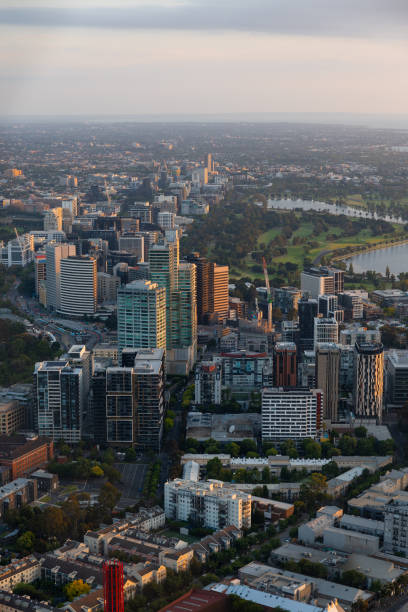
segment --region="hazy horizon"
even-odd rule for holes
[[[57,3],[50,0],[3,0],[0,7],[0,80],[2,91],[0,115],[150,115],[212,115],[260,113],[331,113],[398,116],[405,113],[408,88],[406,65],[408,46],[406,35],[408,8],[404,0],[344,0],[336,4],[321,0],[252,0],[250,8],[245,0],[62,0]]]

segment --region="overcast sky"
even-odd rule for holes
[[[62,0],[0,0],[0,114],[96,114],[294,112],[408,113],[408,0]]]

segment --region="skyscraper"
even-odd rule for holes
[[[61,259],[76,255],[76,249],[75,245],[69,244],[61,244],[53,242],[46,245],[46,270],[47,268],[46,283],[47,307],[53,310],[56,310],[60,308],[60,265]]]
[[[188,263],[180,263],[178,271],[178,290],[172,293],[172,344],[173,348],[195,346],[197,339],[196,277],[196,268],[194,264]]]
[[[336,423],[338,412],[339,388],[340,356],[340,351],[338,346],[333,343],[318,343],[316,351],[316,386],[323,391],[323,401],[324,409],[323,414],[324,418]]]
[[[216,316],[216,317],[221,320],[228,318],[229,302],[229,291],[228,287],[229,283],[229,266],[222,266],[212,263],[210,270],[210,304],[211,314]]]
[[[311,350],[314,346],[314,320],[318,313],[318,301],[314,299],[305,300],[301,299],[298,303],[299,329],[300,327],[299,340],[300,350]]]
[[[203,324],[205,323],[205,318],[211,310],[210,287],[210,270],[213,264],[212,264],[204,257],[200,257],[199,253],[194,252],[186,257],[187,261],[195,264],[196,268],[196,291],[197,313],[197,317],[198,323]]]
[[[83,400],[82,369],[70,367],[68,360],[62,359],[58,361],[42,362],[36,363],[34,374],[34,398],[36,410],[35,418],[39,434],[50,437],[55,440],[62,439],[70,443],[81,441],[83,409]]]
[[[179,247],[179,246],[178,241],[174,242],[168,242],[165,244],[153,244],[149,253],[149,261],[150,277],[152,282],[165,289],[166,309],[166,328],[167,348],[172,348],[172,331],[173,333],[171,317],[172,292],[177,290],[178,286]]]
[[[70,256],[60,261],[60,306],[58,310],[65,315],[70,316],[81,316],[94,314],[97,306],[97,274],[96,259],[88,256]]]
[[[166,291],[165,287],[159,287],[157,283],[145,280],[137,280],[119,288],[118,293],[117,313],[118,319],[118,348],[120,354],[124,347],[153,348],[166,348]]]
[[[355,346],[355,354],[354,399],[356,416],[363,418],[375,418],[380,422],[382,418],[383,402],[383,381],[384,359],[383,346],[380,342],[376,344],[360,343],[357,342]]]

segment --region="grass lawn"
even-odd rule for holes
[[[68,485],[62,488],[61,493],[68,494],[72,493],[78,490],[78,486],[73,484],[72,485]]]
[[[169,529],[165,530],[159,534],[169,538],[178,538],[185,541],[190,544],[194,543],[200,540],[198,538],[188,535],[181,535],[178,531]]]
[[[273,258],[273,264],[290,262],[296,264],[301,268],[305,257],[309,257],[313,260],[323,251],[332,251],[344,248],[365,245],[374,245],[382,243],[384,239],[383,235],[373,236],[369,229],[362,229],[358,234],[348,237],[342,236],[342,229],[336,226],[332,227],[328,230],[317,235],[313,234],[313,223],[303,223],[293,234],[291,239],[287,247],[287,253],[278,257]],[[258,272],[254,273],[250,268],[255,265],[260,265],[255,262],[249,254],[237,264],[231,267],[231,277],[248,277],[254,279],[263,279],[263,272]],[[280,234],[280,228],[271,228],[262,234],[258,239],[258,246],[262,243],[267,244],[274,240]],[[294,237],[305,238],[318,244],[319,245],[311,250],[306,244],[296,245],[292,244]],[[401,230],[401,226],[393,225],[397,230]],[[338,239],[333,239],[334,234]],[[330,234],[330,240],[326,239]],[[404,238],[404,234],[400,237]]]

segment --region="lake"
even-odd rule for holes
[[[288,210],[297,210],[323,212],[335,215],[343,215],[351,217],[366,219],[379,219],[395,223],[404,224],[405,222],[400,218],[388,216],[380,216],[375,213],[371,213],[365,210],[347,206],[338,206],[334,204],[330,204],[323,202],[311,200],[300,200],[284,199],[280,200],[276,199],[269,199],[267,205],[269,209]]]
[[[369,270],[374,270],[385,276],[387,264],[391,273],[396,276],[402,272],[408,272],[408,244],[393,246],[356,255],[344,261],[348,267],[352,262],[354,272],[360,273]]]

